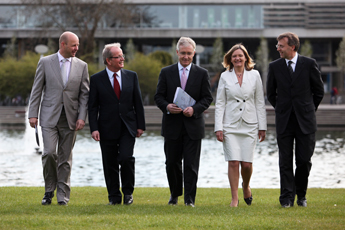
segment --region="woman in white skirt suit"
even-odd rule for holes
[[[261,143],[265,138],[267,126],[263,87],[260,75],[258,71],[253,69],[255,64],[249,55],[245,47],[241,44],[237,44],[230,49],[225,55],[222,64],[227,70],[221,74],[218,87],[217,93],[215,115],[215,131],[218,141],[223,142],[223,146],[225,158],[228,163],[228,175],[232,194],[231,207],[237,207],[239,203],[238,193],[239,177],[239,166],[241,165],[242,186],[244,199],[247,205],[251,205],[253,198],[249,184],[253,170],[252,166],[254,149],[258,138]]]

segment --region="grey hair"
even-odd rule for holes
[[[104,50],[103,48],[102,55],[105,66],[107,64],[106,59],[112,57],[111,48],[116,47],[121,48],[121,44],[119,43],[113,43],[105,45]]]
[[[192,39],[188,37],[181,37],[177,43],[176,47],[176,51],[177,49],[179,52],[179,47],[182,46],[186,47],[187,46],[191,45],[193,48],[195,52],[196,46],[196,44],[193,39]]]

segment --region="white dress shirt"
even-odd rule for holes
[[[106,70],[108,74],[109,79],[113,88],[114,88],[114,76],[113,76],[115,72],[110,71],[106,66]],[[121,70],[119,70],[119,71],[115,73],[117,74],[116,77],[119,83],[120,89],[121,91],[122,89],[121,74]]]

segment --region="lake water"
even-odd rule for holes
[[[41,156],[35,152],[36,143],[33,129],[28,127],[20,129],[7,129],[1,128],[0,133],[0,186],[44,186],[42,173]],[[315,151],[312,161],[313,165],[309,179],[309,187],[332,188],[345,188],[345,131],[318,131]],[[163,148],[163,140],[158,129],[145,132],[141,138],[137,138],[134,153],[136,160],[136,187],[168,187],[165,170],[165,158]],[[71,182],[71,186],[105,186],[99,143],[92,140],[89,130],[82,130],[78,134],[74,150]],[[206,137],[203,141],[200,164],[198,187],[216,187],[225,188],[229,187],[227,175],[227,163],[224,159],[222,144],[216,140],[213,130],[208,130]],[[251,181],[251,188],[279,188],[278,148],[277,150],[275,131],[267,131],[267,137],[265,141],[257,144],[253,165],[254,172]]]

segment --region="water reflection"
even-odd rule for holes
[[[29,128],[22,130],[0,129],[0,186],[44,186],[41,162],[41,156],[35,153],[34,129]],[[315,153],[312,159],[313,165],[310,177],[309,187],[336,188],[345,188],[345,170],[343,166],[345,162],[345,149],[344,145],[345,131],[318,131]],[[145,187],[168,187],[165,171],[165,160],[163,148],[163,140],[159,130],[145,132],[142,137],[137,139],[134,151],[136,159],[136,186]],[[91,139],[89,131],[84,129],[78,135],[74,150],[71,180],[72,186],[105,186],[99,144]],[[224,160],[222,144],[218,142],[210,129],[202,143],[202,148],[198,187],[229,187],[227,176],[227,164]],[[254,170],[251,182],[251,188],[279,188],[278,152],[274,131],[268,131],[266,140],[258,144],[254,158]]]

